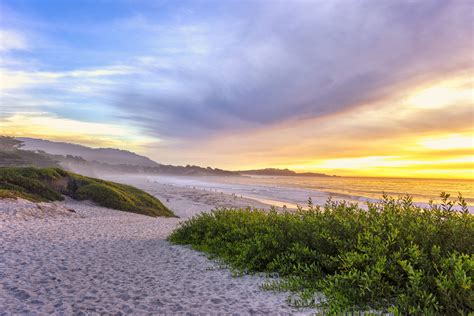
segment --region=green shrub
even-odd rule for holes
[[[474,311],[473,283],[474,273],[474,221],[461,197],[458,202],[463,211],[454,211],[454,204],[443,194],[443,205],[421,208],[413,205],[411,198],[405,197],[397,200],[384,196],[380,204],[369,203],[366,211],[353,204],[329,201],[322,207],[310,205],[307,210],[300,209],[296,212],[283,212],[243,209],[219,209],[207,214],[201,214],[183,223],[168,239],[177,244],[188,244],[221,260],[241,272],[264,272],[279,278],[271,278],[263,287],[270,290],[289,290],[299,294],[289,302],[298,306],[320,306],[333,313],[369,310],[391,311],[403,314],[465,314]],[[324,293],[325,300],[317,301],[318,292]]]
[[[21,192],[24,197],[28,197],[35,201],[44,201],[63,200],[62,195],[51,186],[51,183],[63,176],[59,171],[60,169],[47,168],[43,169],[29,167],[27,168],[0,168],[0,189]]]
[[[108,205],[112,208],[123,208],[130,204],[131,201],[121,194],[112,188],[98,183],[93,183],[79,187],[75,193],[75,197],[80,200],[85,200],[87,199],[93,201],[102,206]]]
[[[63,194],[78,200],[90,200],[102,206],[130,212],[152,216],[175,216],[172,212],[162,204],[159,200],[147,193],[131,186],[116,183],[99,179],[91,178],[68,172],[58,168],[43,168],[41,169],[30,167],[24,168],[0,168],[0,187],[1,193],[0,197],[9,197],[14,196],[28,199],[36,202],[41,201],[48,201],[63,200]]]

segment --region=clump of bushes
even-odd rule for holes
[[[37,202],[44,201],[48,201],[63,200],[63,195],[79,200],[90,200],[101,206],[151,216],[175,216],[172,211],[165,207],[158,199],[143,191],[131,186],[83,176],[65,171],[59,168],[37,168],[29,167],[23,168],[19,167],[17,168],[0,168],[0,197],[18,197]]]
[[[0,167],[20,167],[34,166],[43,168],[44,167],[59,167],[59,165],[52,155],[49,155],[44,152],[37,152],[25,150],[22,150],[23,142],[12,137],[4,136],[0,136]]]
[[[175,244],[187,244],[198,250],[205,252],[243,273],[264,272],[279,278],[271,278],[263,287],[269,290],[291,291],[298,294],[289,297],[290,303],[297,306],[318,306],[331,313],[371,310],[390,311],[399,314],[467,314],[474,310],[473,282],[474,278],[474,220],[461,196],[456,203],[449,200],[449,195],[443,194],[443,203],[426,208],[416,207],[408,196],[396,200],[385,195],[380,203],[368,203],[367,210],[359,208],[357,204],[328,200],[324,206],[313,206],[310,200],[308,209],[291,212],[283,212],[243,209],[221,209],[199,215],[183,223],[168,239]],[[317,300],[320,292],[324,294],[324,300]]]
[[[51,168],[38,169],[36,168],[19,168],[0,168],[0,188],[4,191],[8,191],[12,194],[36,202],[47,201],[64,200],[59,190],[55,189],[51,184],[67,175],[67,173],[61,169]]]

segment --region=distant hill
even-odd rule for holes
[[[288,169],[266,168],[265,169],[247,170],[242,171],[238,171],[239,174],[244,175],[253,175],[274,176],[292,176],[313,177],[329,177],[331,176],[321,173],[315,173],[309,172],[301,173],[297,173],[294,171]]]
[[[56,142],[47,140],[21,137],[16,139],[16,144],[14,138],[2,137],[0,143],[0,166],[34,166],[38,167],[59,166],[67,170],[90,176],[98,176],[102,173],[135,173],[160,174],[186,176],[233,176],[248,175],[281,176],[320,177],[330,177],[326,174],[309,172],[300,173],[287,169],[270,168],[253,170],[231,171],[208,167],[202,167],[193,165],[179,166],[160,164],[146,157],[129,151],[111,148],[91,148],[86,146],[62,142]]]
[[[58,161],[57,161],[50,155],[46,154],[42,152],[35,152],[21,149],[23,143],[12,137],[0,136],[0,167],[23,167],[27,166],[46,167],[59,167]]]
[[[119,165],[123,164],[128,165],[133,165],[147,167],[154,167],[159,166],[159,164],[148,158],[129,151],[110,148],[92,148],[80,145],[62,142],[56,142],[47,140],[21,137],[23,138],[16,138],[24,143],[21,149],[35,151],[40,150],[49,154],[66,156],[68,155],[81,157],[87,161],[105,163],[112,165]]]
[[[142,173],[163,174],[187,176],[238,176],[238,173],[210,167],[201,167],[192,165],[182,166],[164,165],[156,162],[148,158],[129,151],[110,148],[91,148],[86,146],[62,142],[56,142],[47,140],[21,137],[16,139],[21,143],[21,150],[14,148],[14,153],[10,152],[4,152],[5,159],[1,161],[3,149],[0,146],[0,166],[49,166],[51,165],[43,163],[37,163],[40,157],[44,157],[66,169],[72,171],[82,174],[92,176],[96,176],[101,173]],[[28,163],[16,163],[23,160],[32,155],[35,159],[27,159]],[[5,147],[11,142],[8,137],[4,137]],[[15,159],[9,157],[15,154]],[[21,154],[21,158],[16,157]]]
[[[189,165],[185,166],[178,166],[157,164],[157,166],[150,167],[127,164],[117,164],[113,165],[100,162],[91,162],[79,157],[70,155],[66,156],[53,155],[52,157],[64,168],[81,174],[92,176],[98,176],[102,173],[118,173],[141,174],[159,174],[179,176],[239,176],[237,172],[228,171],[216,168],[193,166]]]

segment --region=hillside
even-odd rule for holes
[[[39,168],[28,167],[24,168],[0,168],[0,197],[18,197],[33,201],[48,201],[63,200],[63,194],[77,200],[90,200],[101,206],[134,213],[146,215],[154,217],[161,216],[171,217],[175,215],[157,199],[149,194],[143,191],[131,186],[83,176],[62,170],[58,168]]]
[[[18,167],[23,166],[52,167],[59,167],[59,164],[50,155],[23,150],[8,151],[4,151],[0,150],[0,167]]]
[[[315,173],[309,172],[301,173],[297,173],[294,171],[288,169],[266,168],[265,169],[247,170],[242,171],[238,171],[239,174],[244,175],[253,175],[274,176],[292,176],[313,177],[328,177],[330,176],[322,173]]]
[[[58,161],[51,156],[43,152],[36,152],[20,149],[23,145],[22,141],[20,141],[14,138],[5,136],[0,136],[0,167],[24,167],[28,166],[45,167],[59,167]]]
[[[192,165],[180,166],[160,164],[144,156],[129,151],[111,148],[92,148],[82,145],[31,138],[16,138],[19,146],[5,152],[0,145],[0,166],[14,166],[61,167],[67,170],[86,175],[95,176],[104,173],[144,173],[186,176],[234,176],[247,175],[280,176],[319,177],[330,177],[325,174],[308,172],[300,173],[287,169],[270,168],[238,171],[230,171],[217,168],[203,167]],[[4,140],[10,140],[4,136]]]
[[[16,157],[15,160],[2,162],[2,149],[0,146],[0,166],[38,166],[42,167],[51,166],[60,166],[68,170],[87,175],[94,175],[102,173],[148,173],[187,176],[234,176],[239,175],[238,173],[215,168],[190,165],[182,166],[166,165],[158,163],[144,156],[128,151],[110,148],[92,148],[82,145],[31,138],[16,138],[20,145],[16,148],[11,149],[9,153],[4,155],[8,157],[12,155]],[[41,163],[39,154],[50,162]],[[24,159],[27,163],[15,164],[23,161]],[[31,160],[26,156],[32,156]],[[8,140],[8,136],[3,139]],[[23,150],[18,150],[20,146]]]
[[[60,155],[65,156],[69,155],[74,156],[78,156],[88,161],[93,161],[115,165],[125,164],[126,165],[133,165],[149,167],[157,167],[159,164],[144,156],[125,150],[110,148],[93,148],[81,145],[62,142],[56,142],[47,140],[21,137],[17,139],[23,142],[23,149],[33,151],[40,150],[53,155]]]

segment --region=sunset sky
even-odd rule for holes
[[[267,167],[289,168],[298,171],[313,171],[339,175],[447,178],[474,178],[474,2],[461,0],[419,1],[300,1],[296,0],[186,1],[145,0],[127,1],[19,1],[0,0],[0,134],[34,137],[82,144],[95,147],[113,147],[135,151],[162,163],[210,166],[234,170]]]

